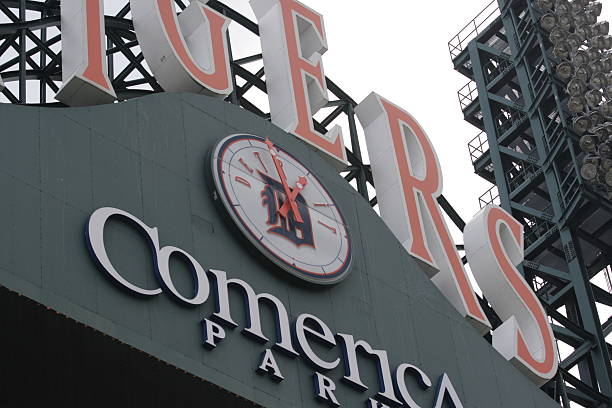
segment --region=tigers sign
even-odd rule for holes
[[[482,334],[492,328],[478,301],[436,201],[442,190],[442,175],[435,151],[426,133],[412,116],[385,98],[373,93],[355,108],[365,133],[382,217],[406,251],[423,264],[433,282],[454,307]],[[347,159],[340,126],[324,134],[315,130],[311,117],[328,103],[322,55],[328,50],[323,16],[296,0],[250,0],[259,23],[272,123],[310,145],[339,170],[346,167]],[[516,268],[523,259],[523,233],[521,224],[498,206],[488,206],[469,222],[465,231],[465,248],[473,273],[486,296],[504,322],[493,334],[493,347],[539,386],[555,376],[557,363],[554,338],[541,305]],[[348,271],[350,264],[350,234],[344,234],[339,208],[337,217],[333,212],[333,199],[325,197],[323,185],[318,202],[313,202],[312,212],[307,211],[308,189],[314,189],[318,182],[296,172],[286,178],[275,161],[267,163],[269,168],[258,169],[257,153],[265,152],[265,141],[259,140],[263,152],[255,151],[236,159],[244,174],[228,180],[253,193],[267,192],[266,215],[258,227],[265,232],[272,223],[279,233],[276,248],[271,242],[258,248],[269,257],[281,253],[294,255],[277,257],[279,266],[318,283],[327,279],[316,278],[318,268],[329,267],[336,275],[326,283],[337,283]],[[207,6],[207,0],[193,0],[182,13],[176,15],[173,0],[130,0],[136,35],[148,65],[165,91],[198,93],[223,98],[233,92],[227,31],[230,20]],[[116,98],[106,67],[103,0],[62,1],[63,85],[55,98],[70,106],[94,105],[114,102]],[[327,236],[338,249],[323,267],[290,251],[277,250],[288,244],[288,236],[305,251],[314,237]],[[317,262],[323,259],[322,252],[312,255]],[[289,259],[297,259],[304,263],[302,268]]]

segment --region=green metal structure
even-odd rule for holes
[[[611,345],[605,339],[612,331],[612,318],[602,322],[598,310],[599,305],[612,306],[609,278],[612,255],[612,203],[605,193],[585,181],[580,175],[580,165],[583,155],[579,146],[579,136],[573,129],[565,91],[567,83],[557,75],[553,44],[540,24],[543,11],[530,0],[494,0],[448,44],[455,69],[471,81],[459,91],[459,100],[466,120],[482,132],[469,143],[469,150],[476,174],[495,185],[478,199],[482,207],[491,202],[499,204],[525,225],[525,261],[522,266],[525,277],[532,285],[550,317],[560,350],[560,369],[557,378],[544,386],[545,391],[564,406],[607,407],[612,393]],[[595,278],[608,282],[608,291],[592,283]]]

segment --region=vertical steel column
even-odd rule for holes
[[[355,117],[354,106],[349,101],[346,106],[346,114],[348,115],[349,127],[351,142],[351,147],[354,155],[360,163],[363,163],[361,151],[357,130]],[[366,172],[363,164],[359,167],[359,173],[356,178],[358,192],[367,200],[369,200],[368,190],[367,187]]]
[[[483,69],[483,66],[477,41],[473,41],[468,44],[468,50],[473,69],[473,78],[476,84],[478,92],[478,102],[480,106],[491,157],[496,185],[498,186],[500,202],[503,208],[510,209],[510,204],[509,189],[505,175],[506,168],[504,168],[500,150],[499,139],[500,135],[498,133],[492,108],[491,101],[488,97],[488,91],[487,84]]]
[[[39,83],[39,100],[41,104],[46,103],[46,84],[44,80],[40,80]],[[40,56],[40,67],[41,71],[45,69],[46,63],[46,52],[41,49]],[[46,27],[41,29],[40,39],[43,45],[47,40],[47,31]],[[44,19],[47,15],[47,9],[45,4],[41,11],[41,19]],[[42,71],[40,75],[43,75]]]
[[[108,75],[110,79],[114,78],[114,53],[112,53],[108,52],[113,46],[112,41],[108,37],[106,41],[107,45],[107,66]]]
[[[19,7],[19,20],[23,27],[19,31],[19,70],[20,75],[19,78],[19,102],[23,104],[27,101],[26,79],[27,79],[26,73],[27,69],[26,64],[27,53],[26,35],[27,29],[25,28],[26,16],[26,0],[20,0]]]

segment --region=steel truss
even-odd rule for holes
[[[581,154],[578,144],[579,138],[571,129],[571,118],[567,109],[566,84],[555,76],[552,44],[538,23],[541,15],[530,0],[494,0],[448,44],[455,69],[471,80],[459,93],[460,104],[466,120],[482,132],[469,143],[469,151],[476,173],[495,185],[480,198],[481,207],[492,202],[499,203],[525,225],[525,260],[521,269],[541,301],[551,320],[557,341],[571,351],[562,356],[558,376],[542,388],[563,406],[612,407],[612,372],[610,361],[612,347],[604,338],[612,332],[612,318],[601,323],[597,305],[612,306],[612,286],[606,291],[592,283],[593,278],[604,273],[608,283],[612,256],[612,202],[581,179],[579,169]]]

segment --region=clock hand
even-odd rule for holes
[[[281,180],[287,199],[295,217],[295,221],[303,224],[303,220],[300,214],[295,200],[291,198],[291,190],[287,182],[285,173],[282,167],[282,164],[278,158],[278,154],[272,142],[266,138],[265,143],[267,146],[278,174]]]
[[[291,191],[290,196],[291,200],[295,200],[298,194],[302,192],[307,184],[308,180],[304,177],[300,177],[297,183],[295,188]],[[286,218],[290,207],[289,200],[288,199],[281,207],[279,210],[280,215]]]

